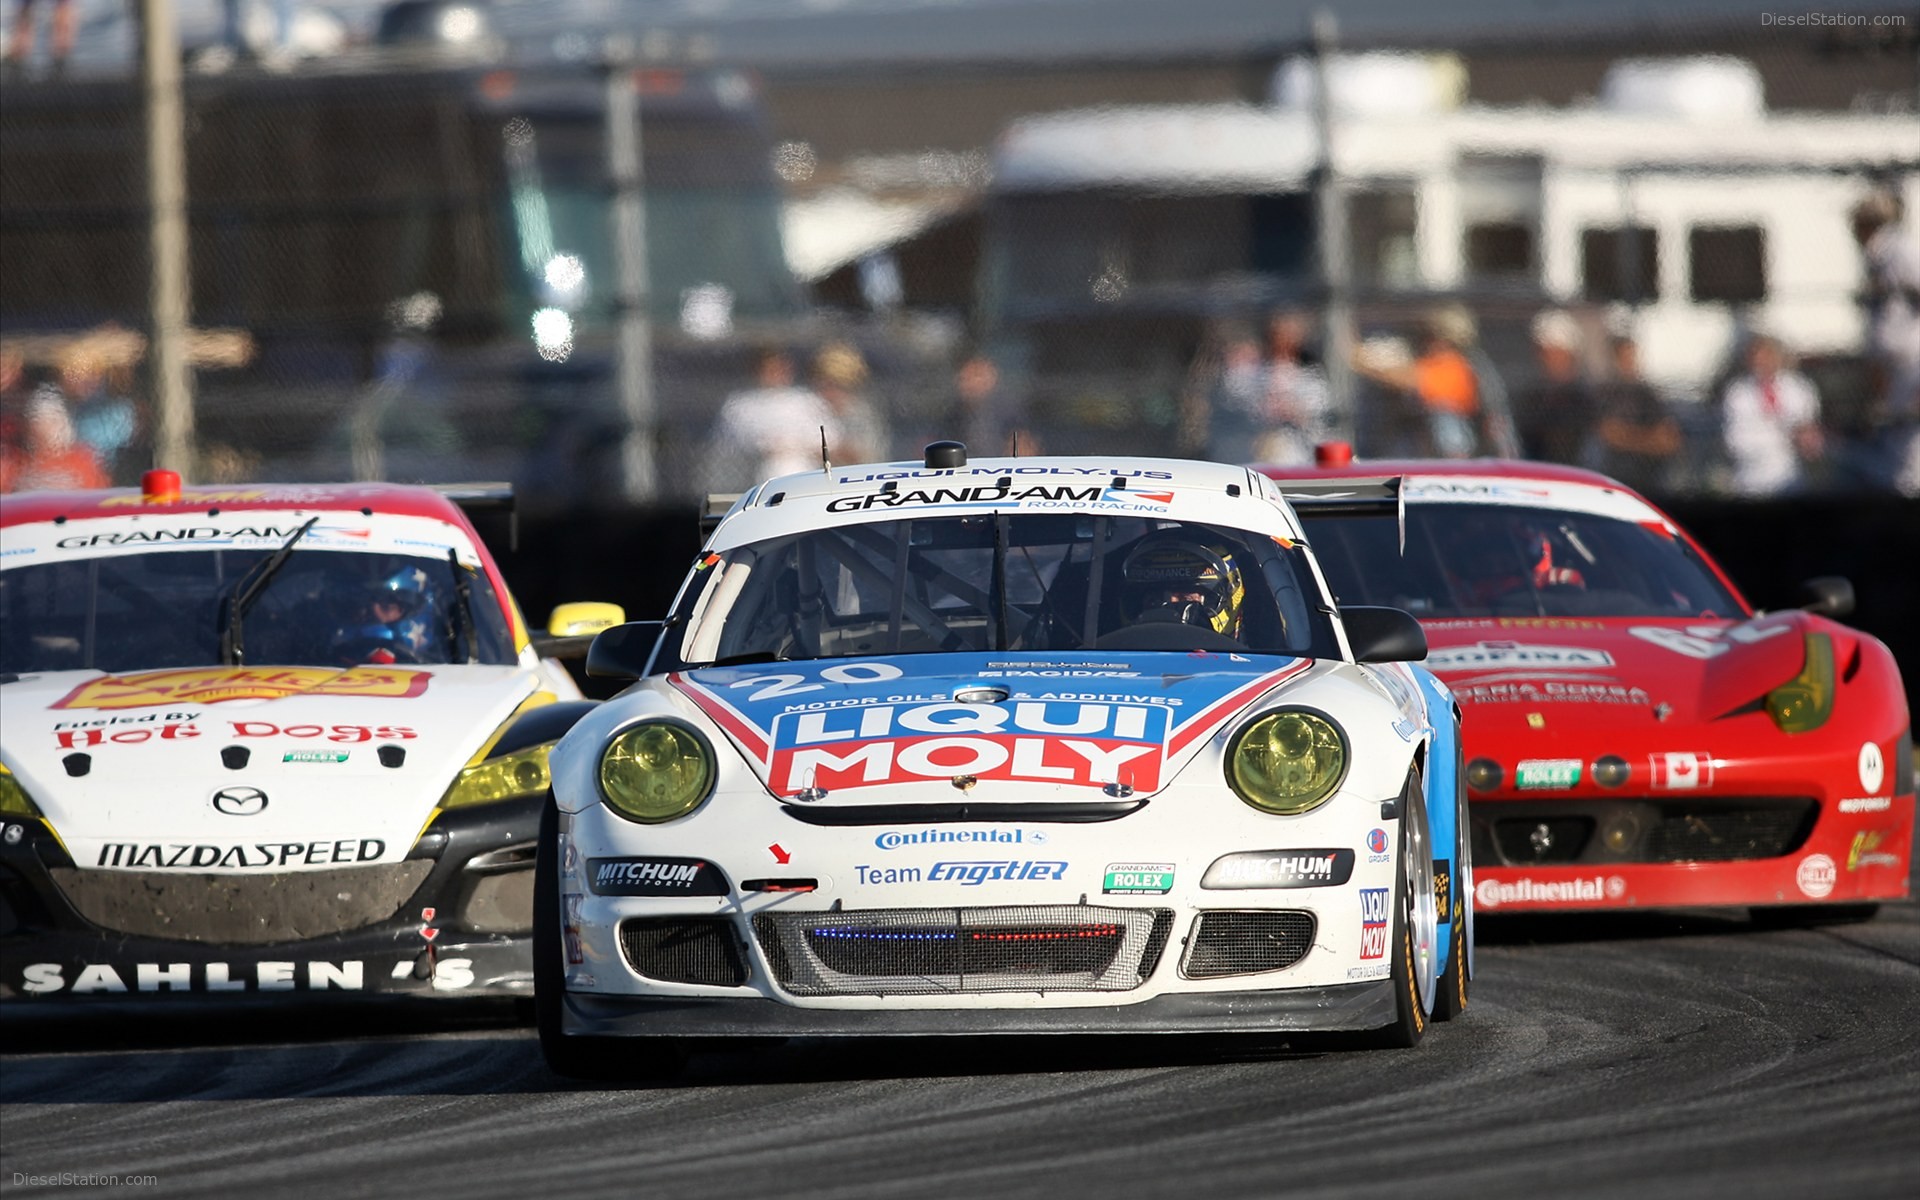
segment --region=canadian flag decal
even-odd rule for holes
[[[1667,752],[1650,755],[1653,788],[1669,790],[1689,790],[1708,786],[1712,781],[1713,772],[1711,755],[1697,752]]]

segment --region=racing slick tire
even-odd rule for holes
[[[671,1077],[685,1065],[686,1053],[676,1042],[665,1038],[617,1038],[568,1036],[563,1029],[565,975],[562,918],[560,913],[557,809],[550,794],[542,808],[535,860],[533,927],[534,1020],[543,1054],[550,1069],[563,1077],[593,1081],[660,1079]]]
[[[1433,1011],[1434,1021],[1449,1021],[1459,1016],[1467,1006],[1472,969],[1473,921],[1473,876],[1471,856],[1471,832],[1462,764],[1456,763],[1456,810],[1454,828],[1454,843],[1450,860],[1453,878],[1448,883],[1445,896],[1436,898],[1436,904],[1452,903],[1452,918],[1446,960]],[[1444,919],[1448,914],[1439,912],[1436,919]]]
[[[1417,767],[1411,770],[1401,798],[1400,852],[1393,900],[1396,907],[1389,940],[1393,961],[1391,972],[1396,1013],[1395,1020],[1375,1031],[1369,1041],[1378,1048],[1412,1048],[1419,1043],[1433,1017],[1437,990],[1437,925],[1431,847],[1420,773]]]
[[[1860,923],[1870,920],[1880,911],[1880,903],[1867,902],[1863,903],[1754,907],[1749,910],[1754,925],[1766,928],[1801,928],[1817,926]]]

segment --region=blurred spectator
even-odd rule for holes
[[[1024,427],[1024,412],[1017,396],[1005,386],[997,364],[983,352],[976,351],[965,358],[956,370],[954,381],[954,399],[942,437],[957,437],[969,447],[970,454],[981,456],[1007,455],[1019,451],[1031,454],[1042,452],[1036,439]]]
[[[11,347],[0,347],[0,446],[18,448],[24,435],[24,411],[29,394],[24,354]]]
[[[91,448],[102,470],[112,478],[121,457],[139,432],[139,414],[133,399],[112,385],[103,355],[95,345],[82,340],[62,355],[59,366],[59,385],[69,407],[77,439]]]
[[[792,354],[775,346],[759,353],[754,387],[730,394],[721,406],[709,455],[710,490],[720,491],[741,490],[775,476],[820,468],[823,436],[830,446],[837,438],[836,423],[828,404],[811,389],[795,385],[796,369]]]
[[[1235,323],[1219,331],[1214,363],[1200,366],[1198,373],[1205,377],[1205,455],[1216,462],[1242,463],[1260,457],[1256,447],[1265,432],[1266,387],[1262,350],[1251,329]]]
[[[21,447],[0,446],[0,493],[21,491],[89,489],[108,486],[109,480],[89,447],[77,440],[67,406],[54,385],[42,385],[27,403]]]
[[[1733,472],[1733,489],[1746,496],[1775,495],[1799,489],[1805,482],[1805,463],[1819,459],[1824,452],[1818,392],[1807,378],[1786,366],[1784,348],[1778,339],[1766,334],[1753,334],[1746,347],[1747,372],[1730,381],[1722,398],[1723,437]]]
[[[1265,462],[1303,465],[1312,461],[1313,447],[1327,436],[1330,398],[1326,376],[1320,364],[1309,357],[1305,348],[1312,329],[1311,317],[1299,310],[1281,310],[1268,317],[1265,356],[1260,362],[1260,417],[1265,428],[1252,447],[1254,457]]]
[[[1463,307],[1451,306],[1431,311],[1421,325],[1422,346],[1419,356],[1406,364],[1397,363],[1368,352],[1356,352],[1353,362],[1355,372],[1413,398],[1424,421],[1425,444],[1416,448],[1416,452],[1447,458],[1469,458],[1478,451],[1480,439],[1475,427],[1481,410],[1478,378],[1464,351],[1476,339],[1472,319]]]
[[[1595,399],[1581,372],[1582,332],[1572,315],[1562,310],[1548,310],[1537,315],[1530,326],[1539,374],[1520,399],[1516,418],[1522,451],[1531,459],[1569,464],[1579,463],[1594,421]]]
[[[1660,491],[1669,486],[1669,474],[1683,443],[1679,423],[1640,373],[1637,344],[1631,336],[1615,335],[1609,339],[1613,376],[1595,390],[1599,420],[1587,449],[1587,465],[1641,492]]]
[[[52,71],[56,75],[62,74],[74,44],[76,23],[73,0],[50,0],[49,48]],[[33,14],[37,6],[35,0],[18,0],[8,45],[7,68],[10,73],[22,72],[32,56],[36,38]]]
[[[1907,495],[1920,495],[1920,243],[1902,221],[1900,204],[1890,192],[1876,191],[1859,201],[1851,212],[1853,232],[1865,259],[1869,350],[1875,368],[1879,390],[1876,423],[1890,431],[1897,456],[1894,485]]]
[[[868,367],[857,349],[846,342],[831,342],[815,355],[812,372],[814,388],[831,410],[835,434],[830,443],[830,455],[833,461],[845,463],[866,463],[890,460],[891,439],[886,421],[864,390],[869,378]]]

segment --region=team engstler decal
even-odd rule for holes
[[[1250,701],[1310,665],[1306,660],[1213,653],[1061,656],[1028,659],[1003,652],[997,655],[938,654],[801,664],[777,673],[758,667],[707,668],[670,676],[670,682],[701,707],[764,770],[771,790],[784,795],[808,788],[833,790],[964,778],[1092,787],[1118,783],[1143,791],[1161,787],[1165,764]],[[998,703],[961,703],[955,691],[990,683],[1009,693]]]

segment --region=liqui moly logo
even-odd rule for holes
[[[1362,923],[1360,953],[1361,959],[1379,959],[1384,957],[1388,931],[1388,888],[1360,889]]]
[[[775,720],[770,779],[776,791],[791,792],[812,786],[829,790],[970,776],[982,780],[1012,780],[1088,786],[1122,782],[1142,791],[1159,787],[1168,718],[1166,707],[1146,704],[1024,701],[1002,706],[949,703],[882,705],[787,714]]]

